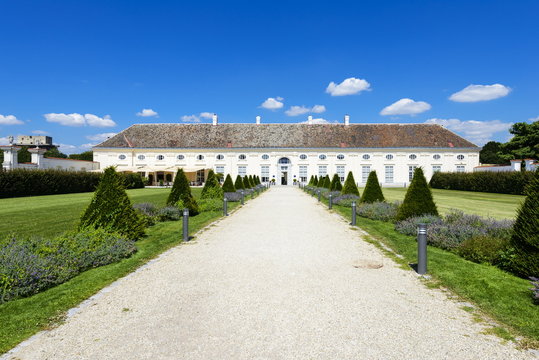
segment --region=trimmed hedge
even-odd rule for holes
[[[51,169],[13,169],[15,170],[5,171],[0,170],[0,198],[20,197],[74,193],[89,192],[94,192],[103,175],[102,173],[83,172],[79,172]],[[127,189],[138,188],[143,188],[144,186],[142,179],[139,174],[130,173],[121,175],[125,178],[125,185]]]
[[[508,171],[506,172],[483,172],[461,173],[450,173],[438,172],[434,173],[430,181],[431,188],[468,191],[524,195],[525,186],[530,182],[533,177],[533,172],[526,171],[522,172],[514,171]]]

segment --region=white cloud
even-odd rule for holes
[[[323,118],[313,118],[312,121],[313,124],[324,124],[337,123],[337,121],[335,121],[331,122]],[[301,124],[306,124],[308,123],[308,119],[307,121],[303,121],[299,123]]]
[[[92,141],[95,141],[102,142],[110,138],[117,134],[113,132],[108,132],[110,133],[103,133],[91,135],[87,135],[86,138]]]
[[[80,151],[79,147],[69,144],[59,144],[58,146],[58,150],[61,152],[69,155],[70,154],[76,153]]]
[[[261,105],[261,107],[266,109],[273,110],[283,108],[284,104],[282,101],[285,100],[281,97],[275,97],[277,98],[268,97]]]
[[[135,114],[138,116],[143,117],[158,117],[158,113],[151,109],[142,109],[142,111]]]
[[[85,151],[89,150],[98,144],[96,143],[85,143],[87,144],[83,144],[79,146],[79,148]]]
[[[473,102],[486,101],[495,99],[503,97],[508,95],[511,90],[510,88],[500,84],[486,85],[472,85],[474,84],[468,86],[462,90],[451,95],[449,99],[456,102]]]
[[[213,113],[209,112],[202,112],[199,114],[200,118],[207,119],[212,119],[213,115]]]
[[[24,122],[20,120],[19,120],[13,115],[1,115],[0,113],[0,125],[20,125],[24,124]]]
[[[47,113],[49,114],[44,114],[44,116],[48,122],[58,123],[65,126],[80,126],[107,127],[111,127],[116,126],[116,123],[111,119],[110,115],[106,115],[102,118],[92,114],[87,114],[83,115],[76,113],[69,114],[59,113]]]
[[[290,109],[286,110],[285,113],[286,115],[291,116],[296,116],[301,115],[307,113],[311,111],[311,109],[304,106],[291,106]]]
[[[197,123],[201,122],[201,120],[199,116],[192,114],[194,115],[185,115],[180,118],[182,122],[186,122]]]
[[[303,106],[292,106],[287,111],[286,109],[285,114],[289,116],[296,116],[311,112],[314,113],[322,113],[326,111],[326,110],[325,106],[321,105],[315,105],[311,108],[306,107],[302,105]]]
[[[348,78],[344,80],[339,84],[331,81],[326,90],[326,92],[334,96],[340,96],[351,95],[356,94],[362,91],[370,90],[370,84],[366,80],[352,77],[353,78]]]
[[[407,98],[403,98],[392,104],[384,108],[380,113],[382,115],[412,115],[421,113],[431,109],[431,105],[425,102],[421,101],[415,101],[411,99]]]
[[[36,130],[32,131],[33,134],[40,135],[46,135],[50,134],[46,131],[40,130]]]
[[[9,144],[9,140],[8,137],[0,137],[0,145],[7,145]]]
[[[534,122],[539,121],[539,116],[538,116],[534,118],[530,118],[528,119],[530,122]]]
[[[482,145],[491,140],[494,134],[500,132],[506,132],[511,127],[512,123],[504,123],[499,120],[483,121],[470,120],[464,121],[457,119],[445,119],[433,118],[425,121],[425,123],[442,125],[443,126],[450,130],[460,134],[470,141],[478,145]]]

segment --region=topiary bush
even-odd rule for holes
[[[314,178],[314,177],[312,174],[307,185],[308,186],[313,186]]]
[[[384,195],[383,195],[381,187],[380,187],[376,171],[370,171],[366,184],[366,185],[360,200],[360,203],[366,203],[381,202],[385,201]]]
[[[336,174],[334,174],[330,184],[330,190],[333,191],[339,191],[339,193],[342,189],[342,184],[341,184],[339,176]]]
[[[342,189],[341,193],[344,195],[350,194],[354,195],[359,196],[359,191],[355,182],[355,180],[351,171],[348,174]]]
[[[207,179],[203,188],[201,192],[201,199],[221,199],[223,196],[223,191],[219,183],[218,179],[214,174],[213,170],[209,170]]]
[[[317,187],[318,187],[319,184],[319,180],[317,175],[314,176],[314,177],[312,186]]]
[[[237,175],[236,179],[234,183],[234,184],[236,191],[242,190],[246,189],[245,188],[244,182],[241,176]]]
[[[86,228],[105,229],[112,232],[116,232],[132,240],[136,240],[144,235],[145,222],[134,209],[124,187],[123,178],[117,173],[113,167],[105,168],[103,177],[99,184],[89,205],[81,217],[79,226],[79,230]]]
[[[236,189],[233,182],[231,177],[230,174],[228,174],[222,187],[223,192],[227,193],[228,192],[235,192],[236,190]]]
[[[176,175],[172,188],[166,203],[168,205],[174,206],[178,207],[178,201],[181,200],[184,207],[189,209],[189,216],[196,216],[199,212],[198,205],[193,196],[192,195],[188,180],[184,173],[182,168],[179,168]]]
[[[513,229],[513,234],[511,238],[511,245],[514,250],[514,257],[512,265],[513,272],[523,277],[536,276],[539,274],[539,170],[537,170],[525,191],[526,197],[518,211],[516,220]]]
[[[412,181],[407,191],[403,202],[397,214],[397,220],[403,220],[410,217],[419,216],[424,214],[439,215],[435,204],[433,200],[431,191],[424,176],[422,168],[419,167],[415,169]]]

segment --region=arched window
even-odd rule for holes
[[[280,164],[290,164],[290,162],[289,158],[283,157],[279,159],[278,162]]]
[[[346,157],[342,154],[338,154],[340,155],[337,155],[337,158],[338,160],[342,160]]]
[[[306,154],[302,154],[298,157],[302,160],[306,160],[307,159],[307,155]]]

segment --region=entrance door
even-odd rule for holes
[[[281,185],[287,185],[287,172],[282,172],[281,181]]]

